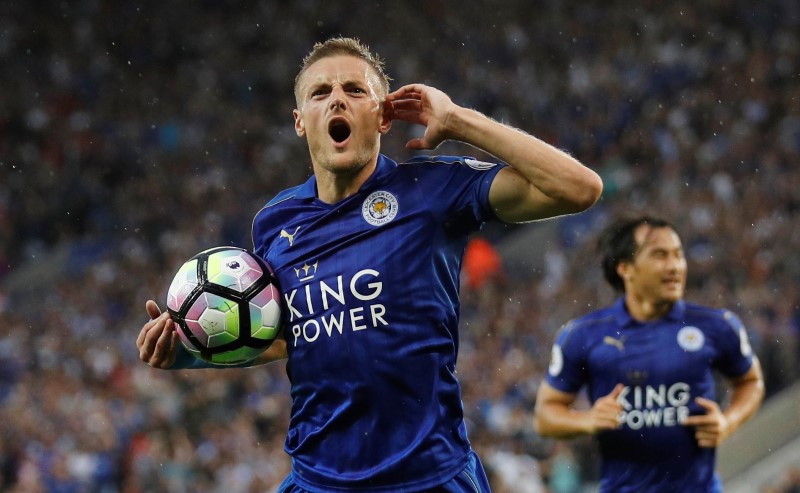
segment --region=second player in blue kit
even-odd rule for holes
[[[721,491],[721,483],[715,472],[715,448],[755,412],[764,396],[763,376],[742,323],[733,312],[688,303],[683,299],[687,268],[680,239],[671,224],[662,219],[644,216],[612,223],[601,236],[602,263],[606,279],[623,294],[614,304],[568,322],[560,331],[553,347],[547,377],[537,394],[536,425],[542,435],[564,438],[585,434],[597,436],[601,458],[601,492],[686,492],[709,493]],[[717,402],[713,375],[718,371],[733,385],[730,402],[723,412]],[[584,387],[593,406],[581,411],[572,407]]]

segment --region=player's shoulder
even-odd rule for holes
[[[394,167],[383,171],[373,183],[375,185],[389,183],[399,186],[406,184],[429,183],[444,184],[454,177],[460,177],[465,180],[473,179],[483,176],[491,176],[503,165],[483,162],[467,156],[437,155],[416,155],[400,162]]]
[[[559,339],[563,342],[571,338],[589,339],[602,336],[609,330],[614,330],[617,324],[617,319],[614,307],[610,306],[599,309],[570,320],[561,327]]]
[[[262,210],[271,208],[284,204],[288,201],[296,197],[299,191],[304,185],[299,185],[283,190],[277,194],[271,199],[265,205]]]
[[[277,215],[279,215],[291,205],[298,195],[307,192],[303,192],[304,187],[307,187],[307,183],[289,188],[283,190],[271,198],[255,215],[254,221],[257,221],[266,217],[273,218]]]
[[[439,155],[432,156],[430,155],[417,155],[403,162],[401,168],[404,166],[424,166],[447,165],[463,165],[478,171],[486,171],[502,165],[492,162],[482,161],[473,157],[467,156]]]
[[[741,326],[741,322],[738,316],[730,310],[725,308],[717,308],[688,302],[684,302],[684,314],[685,322],[707,330],[720,329],[732,329],[737,330]]]
[[[589,329],[614,324],[616,320],[617,313],[617,309],[615,305],[612,305],[594,310],[574,319],[570,323],[580,327]]]
[[[291,203],[303,186],[302,184],[294,187],[286,189],[278,193],[259,210],[254,214],[252,225],[252,233],[254,238],[264,234],[270,234],[281,224],[287,215],[291,214],[291,210],[285,207]]]
[[[426,155],[416,155],[407,159],[401,163],[401,166],[421,166],[435,164],[459,164],[462,162],[463,158],[456,156]]]

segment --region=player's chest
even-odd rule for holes
[[[714,349],[711,341],[701,329],[690,325],[670,324],[650,328],[638,327],[617,332],[609,332],[596,340],[589,354],[589,364],[592,374],[603,375],[619,381],[632,383],[650,381],[682,381],[704,375],[714,357]]]
[[[273,268],[287,298],[310,314],[336,306],[363,300],[400,283],[405,285],[413,281],[413,273],[421,269],[427,252],[432,250],[432,239],[437,236],[439,228],[428,212],[423,201],[419,200],[412,191],[397,191],[382,189],[330,208],[309,204],[291,211],[267,239],[266,259]]]
[[[355,251],[362,255],[365,251],[358,249],[367,244],[374,246],[381,241],[388,242],[411,234],[399,226],[407,225],[418,228],[424,227],[424,206],[412,187],[390,188],[361,193],[336,205],[329,205],[316,201],[303,203],[268,219],[273,227],[270,236],[264,239],[267,244],[267,252],[272,261],[272,265],[278,268],[300,259],[333,254],[340,255]]]

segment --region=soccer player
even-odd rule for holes
[[[567,154],[527,134],[453,103],[445,93],[421,84],[410,84],[391,92],[381,59],[354,38],[336,38],[315,45],[296,78],[294,120],[297,135],[307,141],[314,174],[307,182],[279,193],[258,212],[253,223],[254,250],[274,268],[286,303],[283,335],[253,365],[286,358],[293,402],[285,449],[292,459],[292,471],[281,487],[280,492],[484,492],[489,490],[485,473],[469,442],[464,424],[460,386],[455,374],[458,347],[459,271],[468,236],[488,220],[523,222],[579,212],[595,204],[603,185],[598,175]],[[381,136],[389,131],[394,119],[424,126],[424,135],[408,142],[408,149],[433,149],[448,138],[466,143],[496,156],[503,164],[486,163],[467,157],[416,157],[400,164],[379,153]],[[146,308],[152,319],[144,325],[136,342],[142,360],[159,369],[210,366],[189,357],[176,338],[172,321],[150,300]]]
[[[680,237],[668,221],[651,217],[639,217],[612,224],[599,238],[605,280],[624,294],[612,305],[567,323],[557,336],[545,382],[540,386],[535,405],[535,426],[541,435],[562,438],[588,434],[597,436],[602,461],[600,491],[605,492],[720,492],[722,485],[715,471],[715,448],[756,412],[764,396],[763,376],[757,358],[753,355],[745,329],[737,316],[728,310],[708,308],[683,301],[687,268]],[[729,404],[723,412],[715,400],[714,371],[726,376],[732,387]],[[590,409],[576,409],[574,405],[579,391],[585,386],[592,404]]]

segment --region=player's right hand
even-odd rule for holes
[[[407,142],[406,148],[416,150],[425,150],[434,149],[446,140],[454,137],[452,128],[448,128],[448,122],[452,120],[451,115],[458,108],[445,93],[435,88],[422,84],[408,84],[387,95],[386,101],[391,104],[391,118],[425,126],[423,137],[413,139]]]
[[[598,399],[593,405],[590,411],[592,432],[596,433],[600,431],[617,429],[621,426],[620,415],[623,409],[621,404],[619,403],[618,398],[624,388],[624,384],[618,383],[610,393]]]
[[[150,319],[142,328],[136,341],[140,360],[149,364],[151,367],[165,369],[169,368],[175,363],[179,341],[178,334],[168,312],[162,313],[156,302],[149,299],[146,304],[146,310]]]

